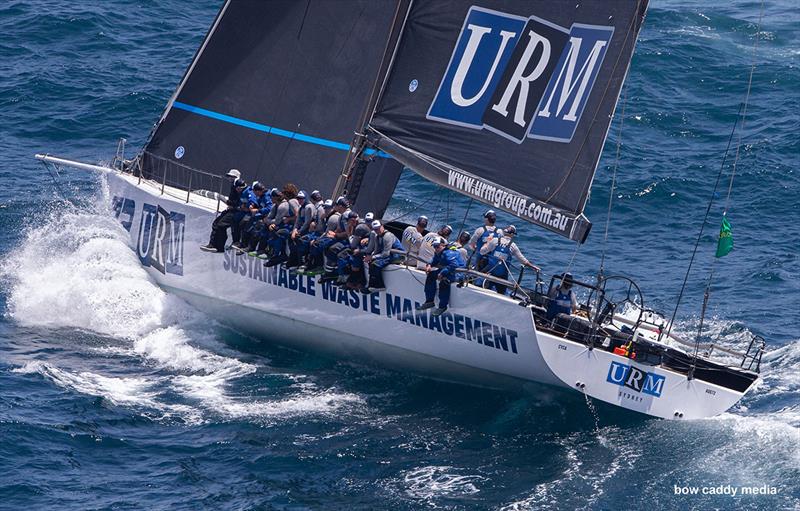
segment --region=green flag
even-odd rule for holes
[[[723,218],[719,236],[718,244],[716,253],[716,257],[722,257],[728,254],[733,249],[734,243],[732,233],[731,226],[726,216],[723,216]]]

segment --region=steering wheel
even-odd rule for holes
[[[626,306],[638,312],[632,329],[637,329],[646,311],[643,296],[639,287],[633,280],[627,277],[614,275],[602,278],[599,287],[602,292],[601,297],[595,305],[595,310],[601,311],[598,316],[601,323],[606,322],[617,328],[622,328],[614,323],[614,312],[625,310]],[[595,289],[592,289],[587,301],[591,305]]]

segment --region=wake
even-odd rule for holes
[[[92,350],[90,356],[99,360],[88,360],[79,368],[64,366],[70,363],[58,357],[15,361],[16,373],[38,375],[58,386],[74,392],[103,398],[113,405],[133,408],[152,419],[175,418],[192,423],[219,420],[246,419],[260,420],[340,412],[342,408],[361,404],[361,399],[355,395],[317,388],[315,384],[295,375],[276,375],[292,382],[286,392],[269,400],[237,395],[234,390],[237,381],[258,377],[270,368],[243,361],[221,342],[222,327],[180,299],[163,291],[147,274],[128,244],[128,234],[102,206],[90,211],[64,205],[51,211],[46,218],[26,230],[23,243],[0,263],[0,278],[9,290],[6,314],[21,326],[62,331],[90,332],[106,337],[107,345]],[[125,361],[120,371],[107,370],[109,358]],[[98,198],[97,203],[108,204],[103,198]]]

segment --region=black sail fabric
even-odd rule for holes
[[[342,169],[369,94],[374,86],[398,4],[392,0],[307,0],[232,0],[226,1],[144,150],[140,161],[144,176],[182,188],[228,191],[220,178],[231,168],[238,168],[247,181],[258,180],[271,187],[291,181],[310,192],[316,188],[326,195],[332,193]],[[364,176],[363,188],[381,196],[369,197],[369,205],[380,214],[388,202],[402,166],[384,155],[376,159]]]
[[[570,238],[583,242],[592,224],[582,214],[615,107],[647,8],[647,0],[584,2],[556,0],[435,0],[413,3],[383,91],[369,125],[372,143],[430,180]]]

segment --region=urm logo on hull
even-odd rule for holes
[[[612,360],[607,377],[607,382],[634,390],[634,391],[646,394],[656,397],[660,397],[662,393],[665,380],[664,376],[653,373],[644,372],[637,368],[630,365],[625,365]]]
[[[151,266],[160,272],[183,275],[183,258],[185,223],[185,215],[180,213],[168,212],[160,206],[148,204],[143,204],[137,241],[137,254],[143,266]]]
[[[613,33],[613,27],[574,24],[568,29],[534,16],[525,18],[473,6],[469,10],[448,66],[427,115],[428,119],[475,129],[486,129],[518,143],[529,137],[567,143],[571,141],[586,105]]]

